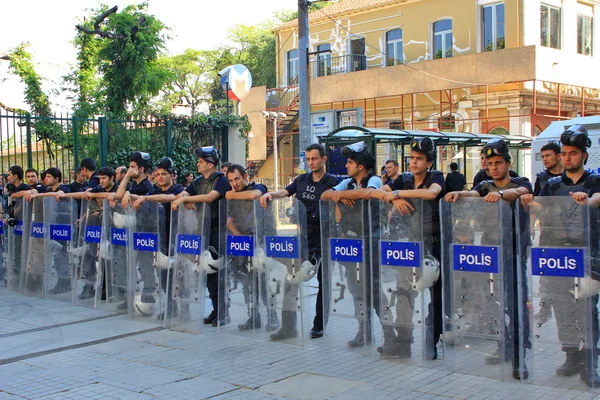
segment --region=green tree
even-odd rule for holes
[[[161,67],[169,73],[169,81],[163,86],[162,90],[164,94],[159,103],[162,112],[170,112],[174,104],[181,104],[188,105],[191,109],[191,115],[196,114],[199,105],[204,102],[210,104],[212,100],[210,90],[210,86],[217,77],[217,65],[220,55],[218,51],[188,49],[182,54],[171,56],[164,56],[159,58],[158,62]]]
[[[100,87],[100,97],[106,111],[113,116],[122,117],[132,113],[137,114],[147,112],[150,100],[159,93],[169,74],[157,61],[164,48],[166,26],[158,19],[147,13],[147,3],[127,6],[122,12],[117,13],[117,6],[109,9],[104,5],[97,11],[94,19],[93,30],[83,25],[78,25],[77,29],[85,34],[96,35],[100,37],[101,42],[97,57],[98,69],[101,76]]]

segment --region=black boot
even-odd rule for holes
[[[560,377],[565,377],[572,376],[583,371],[584,366],[585,358],[585,353],[582,360],[579,350],[574,348],[568,348],[565,350],[566,358],[564,364],[559,367],[556,371],[556,375]]]
[[[399,347],[398,338],[395,333],[393,326],[383,326],[383,345],[377,348],[377,352],[381,353],[384,356],[398,356],[399,351]]]
[[[238,325],[238,329],[242,331],[244,331],[256,329],[260,329],[261,327],[261,321],[260,314],[257,308],[254,308],[250,310],[250,315],[248,319],[245,323],[241,324]]]
[[[360,347],[371,344],[371,334],[370,330],[368,326],[368,322],[363,320],[359,320],[359,329],[354,339],[352,339],[347,343],[350,348]]]
[[[518,354],[518,350],[515,350],[515,353],[513,355],[513,378],[517,380],[527,380],[529,375],[528,372],[527,366],[526,366],[524,361],[522,365],[521,366],[520,359],[520,355]],[[523,349],[524,351],[523,356],[525,359],[525,349]]]
[[[296,313],[293,311],[282,311],[282,326],[280,330],[270,335],[271,340],[277,341],[280,340],[284,340],[297,337],[298,336],[298,332],[296,327],[297,317]]]
[[[435,334],[432,329],[427,329],[426,335],[425,352],[424,356],[426,360],[436,360],[438,355],[437,352],[437,344],[440,336]]]
[[[598,359],[596,354],[590,359],[586,359],[586,349],[582,349],[579,353],[583,362],[583,368],[580,373],[580,378],[585,382],[588,387],[594,387],[592,388],[600,387],[600,377],[597,372],[598,368]]]
[[[59,294],[69,292],[71,289],[71,284],[70,279],[66,278],[59,278],[54,288],[50,289],[49,293],[52,294]]]

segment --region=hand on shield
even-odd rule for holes
[[[451,193],[447,193],[444,198],[445,198],[446,201],[452,203],[452,202],[456,202],[460,196],[458,192],[449,192]]]
[[[259,202],[263,208],[265,208],[267,207],[269,202],[272,201],[272,197],[270,193],[267,193],[265,194],[259,198]]]
[[[397,199],[393,201],[393,203],[394,207],[398,210],[401,215],[406,215],[404,216],[410,215],[415,210],[413,206],[406,200],[404,199]]]
[[[130,193],[128,192],[126,192],[121,201],[121,206],[126,209],[129,204],[130,204],[131,198]]]
[[[484,202],[496,203],[500,201],[502,198],[501,194],[500,194],[497,192],[490,192],[483,198]]]
[[[522,205],[531,209],[531,211],[535,211],[540,209],[543,207],[539,203],[534,201],[534,195],[532,194],[525,194],[520,196],[519,200],[520,200]]]
[[[586,193],[582,192],[569,192],[570,196],[574,199],[573,200],[579,204],[584,205],[588,203],[588,196]]]

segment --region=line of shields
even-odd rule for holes
[[[219,307],[218,322],[219,330],[225,333],[253,337],[269,338],[291,344],[303,344],[312,322],[311,314],[314,309],[310,298],[316,294],[316,277],[319,261],[308,257],[306,230],[306,212],[303,203],[290,199],[273,200],[265,209],[257,201],[227,200],[223,218],[225,228],[221,230],[225,235],[220,242],[225,244],[223,265],[219,271],[218,280],[218,292],[222,303]]]
[[[530,207],[517,202],[511,206],[505,202],[485,203],[480,199],[463,199],[455,203],[441,202],[444,278],[444,307],[445,329],[443,340],[446,361],[452,370],[467,374],[561,388],[584,390],[597,387],[598,331],[598,296],[600,289],[598,278],[598,209],[575,203],[569,196],[555,197],[538,197]]]

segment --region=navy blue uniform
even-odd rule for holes
[[[99,176],[97,171],[94,171],[88,182],[88,186],[89,188],[93,188],[97,187],[100,183]]]

